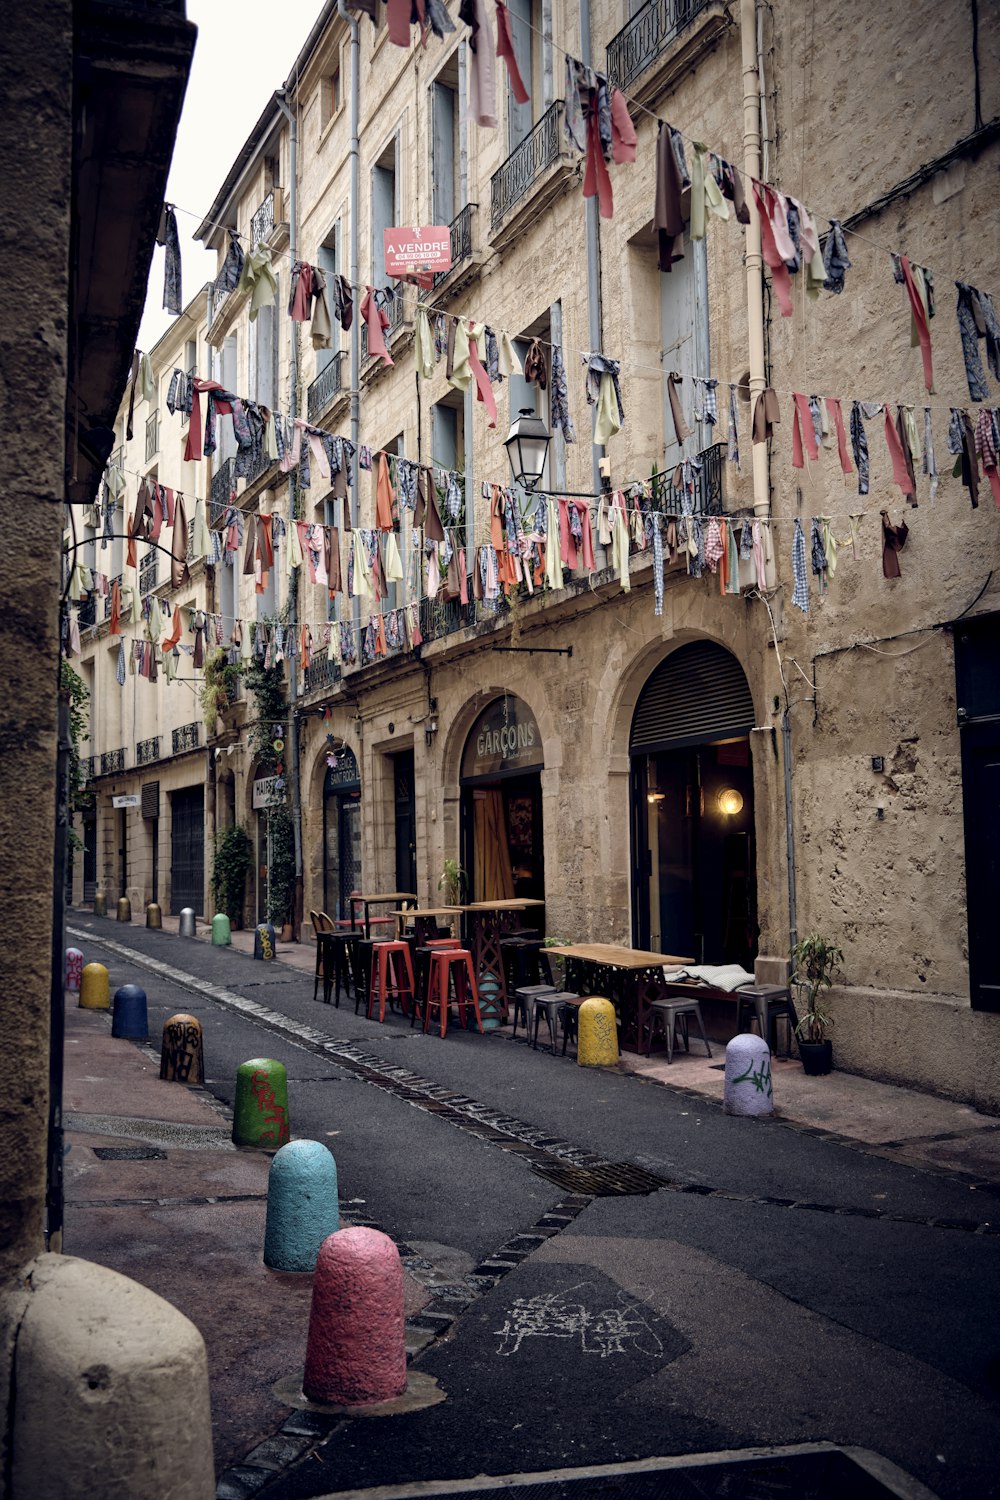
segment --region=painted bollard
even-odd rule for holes
[[[282,1272],[310,1272],[314,1270],[319,1249],[325,1240],[339,1229],[338,1185],[336,1163],[329,1149],[319,1141],[297,1140],[284,1145],[274,1156],[269,1169],[263,1260],[268,1267]]]
[[[594,997],[583,1002],[578,1010],[578,1042],[577,1061],[580,1066],[607,1066],[616,1063],[619,1057],[615,1009],[611,1001],[602,997]]]
[[[734,1037],[726,1046],[723,1107],[725,1113],[740,1116],[771,1116],[774,1112],[771,1070],[771,1055],[766,1041],[752,1033],[741,1033]]]
[[[273,924],[266,922],[258,924],[255,930],[254,950],[253,959],[269,961],[275,959],[276,947],[275,933]]]
[[[110,995],[108,969],[99,963],[89,963],[82,969],[79,1008],[98,1009],[106,1010],[110,1008]]]
[[[162,929],[162,913],[159,904],[151,901],[146,906],[146,926],[150,929]]]
[[[131,923],[131,904],[128,896],[124,896],[118,899],[116,916],[117,922]]]
[[[192,938],[196,936],[196,915],[193,909],[189,907],[184,907],[179,914],[179,935],[183,937],[190,937]]]
[[[168,1081],[175,1081],[187,1084],[201,1084],[204,1080],[204,1061],[202,1027],[196,1017],[187,1013],[178,1013],[168,1018],[164,1024],[161,1044],[160,1079]]]
[[[97,889],[94,896],[93,913],[95,917],[106,917],[107,913],[107,901],[106,894],[103,889]]]
[[[231,944],[230,918],[224,913],[217,913],[212,920],[212,944],[216,946],[226,946]]]
[[[333,1234],[320,1246],[315,1269],[303,1385],[304,1394],[311,1400],[343,1406],[360,1406],[393,1400],[405,1392],[407,1379],[404,1322],[402,1265],[394,1242],[381,1232],[367,1227],[350,1227]]]
[[[80,991],[83,968],[83,952],[75,947],[71,947],[66,950],[65,959],[65,990],[76,993]]]
[[[290,1135],[288,1112],[287,1076],[285,1066],[274,1059],[256,1058],[240,1064],[237,1074],[232,1140],[236,1145],[275,1150],[288,1142]]]
[[[146,991],[139,986],[127,983],[116,990],[113,1000],[112,1037],[148,1041],[149,1030]]]

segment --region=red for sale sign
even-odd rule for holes
[[[395,227],[384,230],[385,273],[398,278],[417,280],[420,285],[428,284],[433,275],[448,271],[452,265],[450,231],[448,226]]]

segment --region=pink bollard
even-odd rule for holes
[[[350,1227],[331,1234],[319,1248],[314,1278],[303,1386],[304,1394],[311,1400],[342,1406],[358,1406],[393,1400],[405,1393],[407,1382],[402,1265],[395,1245],[385,1234],[367,1227]]]
[[[71,992],[78,993],[81,987],[84,954],[77,948],[71,947],[66,949],[65,958],[65,989]]]

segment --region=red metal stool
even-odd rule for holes
[[[405,940],[388,940],[374,943],[372,953],[367,1014],[371,1019],[377,1001],[379,1009],[379,1021],[384,1023],[386,998],[398,1000],[405,1016],[415,1004],[414,977],[409,945]],[[403,977],[397,977],[396,961],[402,959]]]
[[[471,952],[461,948],[441,948],[430,952],[430,973],[424,1017],[424,1032],[429,1031],[432,1011],[437,1008],[440,1018],[440,1035],[446,1036],[448,1014],[451,1002],[451,987],[454,982],[455,1000],[458,1007],[460,1025],[464,1028],[466,1024],[466,1006],[471,1005],[479,1030],[483,1032],[477,988]]]

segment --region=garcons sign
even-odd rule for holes
[[[475,722],[467,740],[462,763],[462,780],[508,772],[520,772],[543,767],[544,761],[541,734],[534,715],[523,701],[511,695],[492,702]]]

